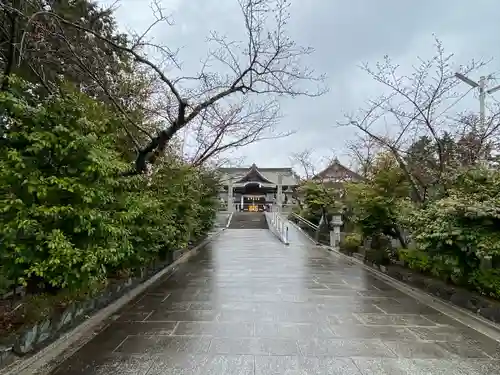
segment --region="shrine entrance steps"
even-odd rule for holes
[[[235,212],[231,220],[230,224],[228,228],[231,229],[268,229],[268,225],[266,221],[265,214],[261,212]]]

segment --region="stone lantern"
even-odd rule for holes
[[[341,234],[341,227],[343,224],[342,219],[342,215],[339,211],[338,213],[334,213],[332,219],[330,223],[331,224],[330,237],[330,246],[336,250],[338,250],[340,245],[341,237],[340,232]]]

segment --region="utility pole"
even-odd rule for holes
[[[457,72],[455,73],[455,77],[466,83],[473,88],[479,88],[479,113],[480,125],[481,129],[484,129],[485,123],[485,106],[486,94],[491,94],[499,90],[500,90],[500,85],[499,85],[488,90],[486,90],[486,76],[481,76],[478,83],[462,74]]]

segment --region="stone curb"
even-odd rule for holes
[[[173,274],[178,268],[182,264],[198,253],[198,251],[209,243],[224,231],[227,228],[223,228],[208,236],[205,240],[195,247],[185,253],[178,259],[133,289],[104,308],[100,310],[70,331],[64,334],[55,341],[28,358],[19,360],[0,370],[0,375],[33,375],[61,355],[73,345],[77,344],[81,340],[85,341],[78,346],[78,349],[85,344],[92,336],[88,335],[111,316],[166,275]]]
[[[318,245],[334,254],[359,265],[371,273],[378,278],[400,291],[406,294],[420,302],[429,306],[449,317],[483,334],[496,341],[500,342],[500,325],[474,314],[467,310],[425,292],[420,289],[412,287],[366,264],[362,261],[354,257],[349,256],[329,246],[323,245]],[[311,237],[295,225],[300,231],[312,241]]]

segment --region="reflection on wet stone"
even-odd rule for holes
[[[160,282],[121,310],[103,330],[56,369],[51,375],[273,375],[466,375],[500,375],[500,344],[398,291],[355,264],[302,240],[299,234],[292,234],[295,241],[285,247],[267,230],[243,230],[227,230],[208,247],[179,268],[177,272]]]
[[[213,356],[208,362],[206,366],[203,369],[202,374],[207,375],[254,375],[254,356]]]
[[[299,348],[304,355],[313,357],[320,356],[345,357],[361,356],[364,357],[395,357],[395,354],[384,345],[381,340],[342,339],[310,339],[299,341]]]
[[[435,326],[435,323],[431,321],[423,316],[419,315],[408,314],[404,315],[393,315],[371,314],[360,313],[355,315],[364,323],[368,325],[387,325],[410,326]]]
[[[234,354],[269,355],[298,355],[299,353],[296,341],[292,339],[276,338],[214,338],[210,349],[211,353],[218,354]]]
[[[194,353],[194,354],[207,352],[210,345],[210,339],[205,337],[171,336],[142,336],[130,335],[114,352],[125,354],[156,354],[181,352]]]
[[[237,322],[239,323],[221,322],[179,322],[174,333],[176,335],[190,335],[226,337],[247,337],[254,336],[254,327],[253,323]]]
[[[283,322],[275,323],[257,322],[255,325],[255,335],[258,337],[271,337],[294,338],[296,339],[312,337],[334,337],[334,333],[326,324],[306,323],[287,323]]]

